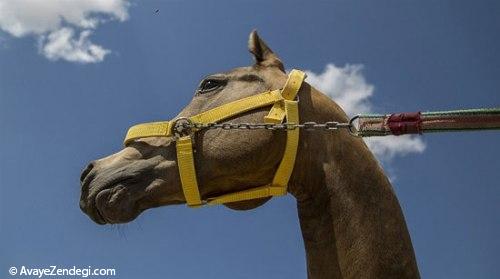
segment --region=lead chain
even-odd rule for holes
[[[308,130],[327,130],[348,129],[352,126],[348,123],[342,123],[330,121],[330,122],[319,123],[315,122],[306,122],[301,124],[289,123],[281,123],[277,124],[267,123],[179,123],[179,125],[186,129],[193,128],[198,130],[203,129],[215,129],[232,130],[236,129],[241,130],[253,130],[257,129],[276,130],[294,130],[298,128]]]

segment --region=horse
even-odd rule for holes
[[[362,139],[351,136],[346,130],[340,130],[335,133],[301,130],[293,170],[289,178],[287,192],[295,197],[306,256],[308,278],[420,278],[410,237],[401,208],[390,182],[376,159]],[[81,190],[80,207],[96,224],[113,224],[130,222],[146,210],[152,208],[186,203],[178,167],[175,138],[169,137],[146,137],[134,140],[118,153],[91,162],[81,174]],[[267,184],[272,180],[283,156],[287,139],[286,132],[281,130],[253,129],[249,130],[229,129],[203,129],[193,135],[193,146],[196,151],[193,155],[201,199],[242,191]],[[283,62],[254,30],[250,34],[247,46],[255,61],[252,65],[210,75],[202,80],[190,103],[178,114],[177,118],[189,117],[234,101],[268,91],[282,88],[288,79]],[[334,101],[305,82],[298,89],[298,110],[301,122],[348,121],[347,115]],[[224,121],[235,123],[259,123],[269,111],[269,107],[263,107],[241,113]],[[253,199],[223,203],[229,208],[235,210],[251,210],[266,203],[271,197],[260,197]]]

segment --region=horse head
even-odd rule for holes
[[[134,219],[144,210],[155,207],[185,203],[176,158],[175,144],[172,138],[152,137],[138,139],[132,142],[119,152],[91,162],[82,173],[80,207],[93,220],[99,224],[128,222]],[[194,157],[200,195],[203,197],[216,196],[231,192],[239,191],[265,184],[271,180],[281,159],[286,141],[286,133],[282,131],[256,130],[217,130],[213,129],[200,131],[194,135]],[[281,88],[287,79],[283,64],[278,57],[254,31],[249,36],[248,47],[255,61],[253,65],[209,75],[202,79],[189,104],[176,117],[189,117],[233,101],[267,91]],[[234,123],[260,123],[270,108],[260,108],[233,117],[228,120]],[[232,209],[241,210],[252,209],[266,202],[269,197],[224,204]]]

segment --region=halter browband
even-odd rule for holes
[[[286,195],[288,182],[294,167],[299,137],[299,129],[288,129],[286,146],[282,159],[271,183],[266,185],[202,200],[197,182],[193,153],[193,140],[191,135],[184,135],[176,138],[177,162],[184,195],[188,206],[197,207],[205,204],[214,205],[274,196]],[[288,123],[299,123],[298,101],[294,100],[306,76],[304,72],[297,70],[291,70],[283,89],[264,92],[228,103],[187,118],[189,122],[205,124],[217,122],[258,108],[273,105],[269,113],[264,119],[265,123],[282,123],[285,117]],[[177,120],[170,121],[154,122],[139,124],[131,127],[128,131],[124,141],[125,146],[136,139],[150,137],[174,137],[174,129]],[[194,127],[192,133],[197,131]]]

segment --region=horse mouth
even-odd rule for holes
[[[101,211],[97,206],[95,211],[96,213],[93,220],[97,222],[96,223],[100,224],[104,224],[108,223],[108,222]]]
[[[119,184],[119,185],[102,190],[95,195],[95,200],[96,216],[99,221],[104,223],[115,223],[112,217],[109,217],[106,210],[108,206],[112,204],[114,200],[116,200],[120,192],[124,191],[124,187]],[[114,190],[117,189],[119,190]]]
[[[114,179],[105,184],[97,185],[86,185],[91,189],[84,201],[80,200],[80,205],[83,211],[96,223],[101,225],[108,224],[124,223],[132,220],[139,214],[134,212],[135,207],[135,203],[131,196],[127,185],[133,184],[131,176],[119,179]]]

